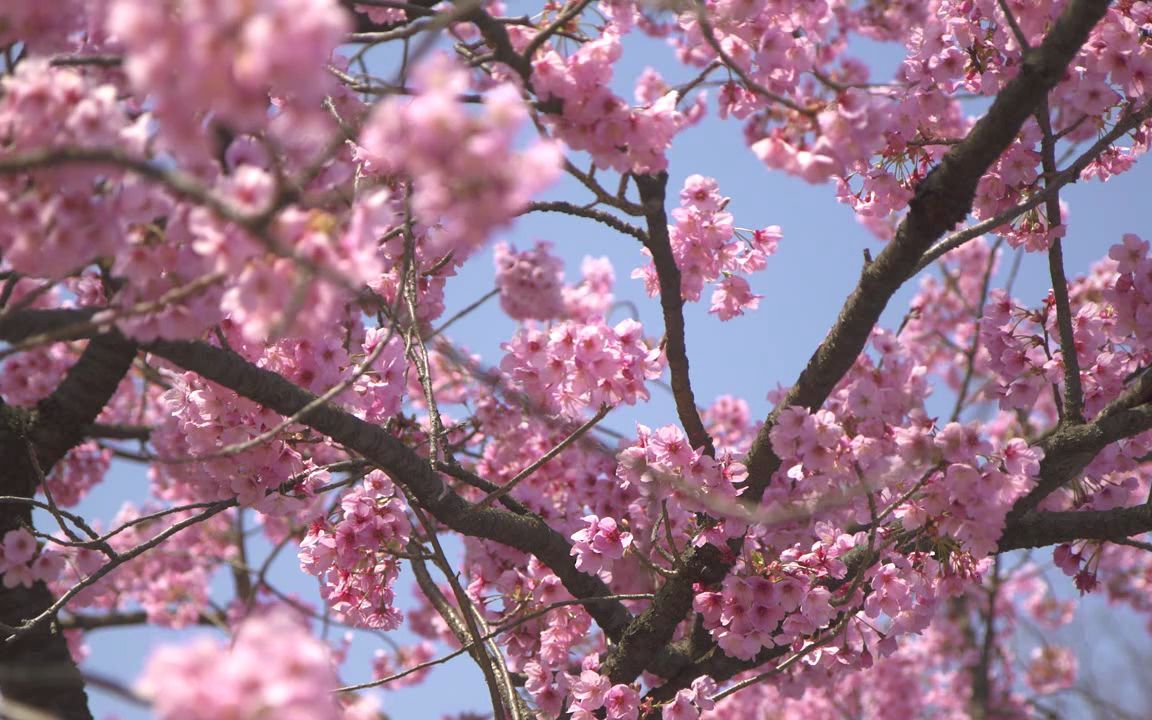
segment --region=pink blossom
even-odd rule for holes
[[[311,718],[336,720],[343,717],[333,691],[338,683],[327,647],[313,638],[298,617],[281,608],[269,614],[248,619],[238,628],[236,641],[230,646],[204,637],[184,647],[163,646],[150,657],[140,682],[140,691],[152,699],[157,716],[166,720],[192,720],[227,717],[254,718],[270,714],[285,718]]]
[[[4,536],[0,548],[3,553],[3,561],[10,566],[23,565],[32,560],[37,548],[37,544],[33,535],[27,529],[19,528],[14,530],[9,530]]]
[[[597,573],[610,578],[613,563],[623,557],[624,553],[633,541],[631,533],[619,529],[615,520],[609,517],[601,518],[594,515],[588,515],[583,518],[586,526],[572,535],[573,546],[570,554],[577,558],[575,567],[586,572]]]
[[[500,293],[501,308],[511,317],[520,320],[536,319],[545,320],[561,317],[566,313],[562,296],[563,266],[559,259],[550,254],[551,243],[538,242],[533,250],[520,253],[506,243],[498,243],[494,249],[494,258],[497,270],[496,280]]]
[[[547,186],[557,175],[560,157],[556,145],[539,141],[520,153],[513,150],[517,131],[528,118],[524,104],[513,85],[499,85],[488,93],[479,113],[471,114],[455,100],[467,87],[467,76],[447,56],[437,55],[416,69],[414,81],[421,92],[411,99],[392,98],[381,104],[366,124],[359,139],[359,158],[372,173],[402,173],[413,179],[412,209],[419,221],[429,226],[439,225],[442,231],[427,239],[436,255],[454,252],[467,256],[486,240],[491,232],[508,224],[536,192]]]
[[[1028,683],[1034,691],[1040,694],[1050,694],[1074,686],[1077,676],[1077,661],[1072,649],[1053,646],[1046,646],[1033,649],[1027,676]]]

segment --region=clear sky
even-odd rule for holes
[[[751,278],[754,291],[764,295],[759,311],[723,324],[707,313],[707,301],[686,307],[687,340],[697,400],[705,405],[724,393],[746,398],[759,418],[768,413],[767,391],[792,382],[830,326],[862,267],[862,249],[881,247],[855,219],[850,209],[835,202],[833,185],[813,186],[767,169],[745,149],[738,122],[721,122],[713,116],[679,136],[671,153],[669,192],[672,202],[685,177],[695,172],[716,177],[739,227],[781,226],[785,235],[766,270]],[[1069,276],[1082,273],[1127,231],[1150,235],[1145,206],[1152,177],[1152,165],[1146,164],[1106,184],[1084,181],[1063,194],[1070,209],[1065,251]],[[608,255],[616,266],[616,299],[634,304],[650,337],[662,335],[658,304],[644,294],[640,281],[628,278],[632,270],[646,261],[637,242],[590,221],[552,214],[525,217],[502,236],[524,250],[537,239],[551,240],[566,261],[569,282],[579,277],[579,262],[586,255]],[[478,672],[465,656],[435,670],[423,686],[384,695],[384,709],[395,718],[438,718],[442,713],[486,708],[486,695]],[[131,683],[151,646],[188,635],[147,629],[95,631],[88,636],[92,654],[84,669]],[[499,343],[512,335],[515,326],[492,301],[450,330],[451,339],[495,365],[500,357]],[[617,71],[616,90],[631,100],[631,81],[646,64],[659,68],[673,85],[689,78],[692,72],[675,64],[671,51],[656,41],[631,39]],[[139,501],[146,495],[146,480],[138,469],[118,467],[83,507],[95,516],[109,518],[124,499]],[[449,315],[494,287],[490,250],[472,260],[448,287]],[[628,435],[636,422],[659,425],[677,422],[668,394],[654,387],[652,402],[642,408],[615,410],[603,424]],[[1038,303],[1050,288],[1044,255],[1025,256],[1016,294],[1027,303]],[[297,571],[294,553],[284,553],[273,574],[284,589],[314,599],[315,581]],[[887,80],[902,56],[902,49],[860,43],[859,54],[875,67],[873,79]],[[92,705],[97,717],[147,718],[147,711],[135,710],[91,687]],[[377,641],[364,635],[345,670],[348,682],[368,680],[366,660]],[[914,280],[895,297],[883,320],[889,328],[898,324],[917,285]],[[575,183],[566,183],[553,193],[582,203],[587,197]],[[931,406],[942,411],[950,398],[937,395]],[[397,595],[406,603],[412,592],[404,581]],[[613,317],[624,318],[628,310],[621,308]]]

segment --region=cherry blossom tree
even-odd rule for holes
[[[1019,653],[1016,629],[1068,624],[1074,603],[1052,594],[1049,566],[1074,578],[1076,588],[1152,613],[1152,503],[1152,254],[1139,233],[1107,238],[1067,220],[1076,181],[1101,182],[1129,170],[1148,148],[1152,119],[1152,2],[1092,0],[568,0],[518,8],[493,0],[9,0],[0,7],[0,599],[0,714],[16,718],[89,718],[84,632],[135,624],[219,629],[157,650],[131,692],[161,718],[377,718],[372,692],[422,682],[432,665],[467,654],[485,679],[493,719],[1018,718],[1043,716],[1047,697],[1077,683],[1076,655],[1059,644]],[[823,185],[878,239],[838,317],[797,378],[742,378],[746,396],[703,402],[693,388],[684,306],[706,301],[715,323],[767,313],[751,283],[787,237],[779,227],[741,227],[720,179],[669,166],[668,150],[707,114],[720,117],[768,171]],[[449,315],[444,291],[494,245],[494,298],[517,326],[497,357],[478,357],[449,339],[474,306]],[[551,239],[518,249],[502,237],[522,214],[558,213],[634,248],[631,268],[589,256],[573,280]],[[80,512],[115,460],[146,467],[150,497],[130,497],[112,519]],[[611,437],[600,424],[615,407],[645,408],[666,377],[676,411]],[[621,48],[644,35],[672,45],[677,64],[621,78]],[[1012,264],[1028,253],[1047,257],[1052,291],[1044,298],[1014,295]],[[625,317],[614,303],[618,275],[645,288],[663,326]],[[852,51],[859,37],[904,48],[896,75],[878,78]],[[315,595],[283,592],[267,573],[279,554],[294,554]],[[379,651],[371,668],[343,663],[349,648],[315,633],[320,619]],[[1089,268],[1065,268],[1062,244],[1087,235],[1105,255]],[[897,290],[916,288],[898,326],[880,322]],[[216,602],[209,585],[220,573],[231,578],[231,600]],[[928,394],[955,399],[950,414],[929,413]],[[577,189],[560,200],[544,194],[566,175]],[[775,409],[757,419],[746,398],[767,396]],[[416,609],[400,610],[397,591],[417,588]],[[273,549],[263,559],[252,554],[254,533]],[[418,641],[388,640],[400,628]]]

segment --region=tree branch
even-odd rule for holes
[[[1115,441],[1152,429],[1152,405],[1144,404],[1132,408],[1120,409],[1082,425],[1067,425],[1058,427],[1043,437],[1035,444],[1046,453],[1040,464],[1039,482],[1031,491],[1016,502],[1007,519],[1009,527],[1020,520],[1053,492],[1065,485],[1079,474],[1105,446]]]
[[[637,175],[635,178],[648,226],[647,239],[643,242],[652,256],[659,282],[660,300],[665,326],[665,350],[670,371],[672,391],[679,417],[691,445],[694,449],[701,448],[710,456],[715,454],[713,442],[704,426],[692,391],[686,345],[680,270],[673,256],[668,229],[668,219],[664,207],[668,176],[665,171],[654,175]]]
[[[1026,54],[1018,75],[1004,86],[986,114],[960,143],[952,147],[933,171],[918,184],[908,212],[892,240],[880,255],[864,268],[861,279],[843,307],[837,321],[786,396],[764,423],[745,460],[749,475],[744,498],[757,503],[781,462],[771,448],[770,433],[780,412],[789,405],[818,409],[859,355],[889,300],[917,267],[930,245],[969,214],[980,178],[1014,140],[1022,126],[1064,74],[1064,70],[1108,8],[1107,0],[1072,0],[1039,47]],[[612,682],[630,682],[656,657],[690,607],[693,584],[708,578],[723,578],[730,567],[726,555],[708,544],[685,553],[685,566],[663,586],[654,603],[626,630],[621,643],[611,650],[605,666],[612,669]]]
[[[1051,238],[1048,254],[1049,266],[1063,366],[1065,386],[1062,405],[1063,413],[1061,422],[1083,423],[1083,388],[1081,383],[1079,361],[1076,349],[1068,288],[1063,263],[1062,242],[1059,235]],[[1050,181],[1046,178],[1054,178],[1058,173],[1055,154],[1056,139],[1052,130],[1048,102],[1046,98],[1036,113],[1036,119],[1042,131],[1041,150],[1041,160],[1046,187]],[[1045,200],[1045,211],[1049,233],[1062,224],[1062,219],[1058,192],[1054,192]]]
[[[442,480],[426,460],[381,428],[329,404],[323,404],[300,417],[300,421],[364,457],[409,489],[420,504],[442,523],[462,534],[496,541],[536,556],[555,572],[570,593],[577,598],[610,595],[609,590],[600,579],[577,570],[567,540],[535,514],[520,515],[494,508],[476,509],[454,492],[446,491]],[[275,373],[256,367],[235,353],[198,342],[158,341],[147,346],[147,350],[230,389],[283,415],[293,415],[315,399],[313,395]],[[589,612],[609,637],[616,637],[631,618],[629,613],[620,602],[598,601],[587,605]]]
[[[0,405],[4,421],[0,426],[0,467],[5,468],[0,480],[0,494],[32,498],[41,476],[83,439],[84,430],[95,420],[131,366],[137,348],[118,336],[93,339],[53,393],[28,412]],[[29,632],[4,644],[0,657],[0,693],[14,701],[64,717],[84,719],[91,718],[83,681],[59,628],[44,622]],[[0,588],[0,624],[14,628],[52,608],[55,599],[42,581],[27,587]],[[0,503],[0,535],[21,526],[31,527],[31,503]]]
[[[1000,553],[1017,549],[1042,547],[1079,540],[1102,540],[1117,541],[1152,531],[1152,505],[1145,504],[1140,506],[1102,510],[1035,512],[1026,515],[1012,523],[1001,536],[998,547]]]
[[[647,244],[647,237],[643,230],[622,220],[605,211],[573,204],[565,201],[536,201],[530,203],[521,215],[533,212],[556,212],[590,219],[601,223],[623,234],[630,235],[643,243]]]
[[[997,215],[954,233],[934,244],[925,254],[917,266],[916,272],[920,272],[942,256],[966,243],[1015,219],[1025,212],[1040,205],[1066,185],[1077,182],[1082,172],[1116,141],[1152,117],[1152,102],[1137,110],[1134,110],[1123,117],[1117,123],[1063,170],[1053,177],[1047,178],[1043,189]]]

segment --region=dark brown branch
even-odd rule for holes
[[[56,67],[73,66],[84,66],[95,67],[116,68],[121,66],[123,62],[123,57],[119,55],[108,54],[106,55],[70,55],[60,55],[54,56],[49,60],[49,64]]]
[[[997,598],[1001,584],[999,560],[996,557],[986,607],[979,609],[984,623],[980,641],[978,656],[971,669],[971,695],[969,709],[971,720],[985,720],[993,716],[993,670],[992,663],[994,650]],[[958,598],[954,601],[960,604],[960,611],[965,614],[964,623],[967,627],[968,634],[972,633],[972,622],[967,613],[969,603],[975,601],[969,598]],[[970,639],[975,645],[975,638]]]
[[[1040,205],[1066,185],[1077,182],[1081,173],[1116,141],[1142,124],[1152,116],[1152,102],[1138,109],[1134,108],[1117,122],[1114,126],[1054,177],[1047,177],[1044,188],[997,215],[945,237],[934,245],[924,255],[917,267],[917,273],[945,254],[982,235],[1012,221],[1027,211]]]
[[[758,499],[780,463],[771,450],[769,434],[780,411],[791,405],[816,410],[855,361],[892,295],[915,270],[923,254],[937,238],[963,220],[971,209],[977,184],[989,166],[1007,149],[1023,125],[1063,75],[1064,70],[1108,7],[1107,0],[1076,0],[1068,5],[1040,47],[1026,54],[1019,74],[1005,86],[989,109],[962,142],[952,148],[935,168],[917,185],[910,210],[898,228],[894,239],[864,271],[858,285],[846,302],[832,330],[813,355],[793,387],[760,431],[748,456],[749,490],[744,497]]]
[[[489,652],[489,645],[480,640],[483,635],[473,606],[450,565],[437,538],[435,527],[418,508],[412,508],[434,549],[434,562],[447,579],[457,603],[457,608],[453,608],[431,577],[424,562],[418,555],[414,555],[410,563],[420,588],[452,631],[461,645],[471,646],[469,654],[484,675],[491,699],[495,720],[506,720],[505,710],[515,713],[514,706],[519,699],[511,688],[496,677],[501,666]]]
[[[132,612],[114,612],[106,614],[78,614],[61,617],[58,621],[58,625],[65,630],[77,629],[87,631],[99,629],[145,625],[150,622],[147,613],[142,610]],[[228,625],[227,617],[221,613],[211,612],[205,612],[197,616],[196,624],[217,627],[224,627]]]
[[[1012,523],[1002,535],[998,546],[1000,552],[1024,548],[1042,547],[1079,540],[1104,540],[1115,541],[1152,531],[1152,505],[1145,504],[1140,506],[1103,510],[1038,512],[1030,513]]]
[[[703,448],[707,455],[715,454],[713,442],[704,426],[692,390],[686,344],[681,281],[681,275],[672,252],[668,228],[668,220],[664,206],[668,176],[665,171],[655,175],[636,175],[635,179],[644,209],[648,228],[645,246],[651,253],[659,283],[661,305],[665,327],[665,352],[670,370],[672,391],[679,417],[691,445],[695,449]]]
[[[623,221],[611,214],[604,211],[577,205],[562,201],[537,201],[529,204],[522,214],[534,212],[556,212],[585,218],[597,221],[621,233],[629,235],[646,244],[648,239],[644,231],[637,227]]]
[[[475,8],[462,14],[461,19],[474,24],[480,32],[485,41],[493,51],[495,58],[509,67],[519,75],[527,88],[531,89],[531,79],[532,69],[530,61],[516,51],[512,44],[506,27],[497,21],[480,7]],[[463,4],[470,0],[462,0]]]
[[[1099,452],[1109,444],[1152,428],[1152,405],[1144,404],[1132,408],[1116,410],[1087,424],[1060,426],[1042,438],[1036,445],[1046,453],[1040,464],[1040,478],[1036,486],[1026,495],[1016,502],[1007,519],[1009,528],[1037,506],[1046,497],[1078,476]]]
[[[588,172],[582,171],[565,158],[564,165],[565,171],[577,180],[595,196],[598,202],[615,208],[633,217],[643,217],[646,213],[642,205],[627,200],[624,194],[624,186],[622,185],[619,193],[612,195],[601,186],[594,176],[594,168]],[[622,181],[630,175],[626,175],[621,178]]]
[[[362,3],[357,0],[339,0],[341,5],[345,7],[354,18],[354,32],[365,33],[385,31],[403,24],[405,22],[383,24],[374,22],[365,14],[354,11],[355,6],[360,4],[384,7],[394,7],[405,10],[408,21],[435,13],[431,10],[440,0],[415,0],[411,2],[397,3],[383,3],[378,0],[372,0]]]
[[[946,154],[939,165],[918,184],[908,212],[894,238],[879,256],[864,268],[861,279],[844,306],[837,321],[783,401],[776,408],[758,434],[745,461],[749,471],[748,488],[742,497],[756,503],[781,463],[771,448],[769,435],[780,412],[789,405],[818,409],[859,355],[888,302],[905,280],[913,275],[930,245],[969,214],[980,178],[1013,141],[1023,125],[1063,75],[1065,69],[1107,9],[1107,0],[1072,0],[1040,47],[1026,54],[1018,75],[1004,87],[984,116],[964,139]],[[606,660],[614,683],[629,682],[654,659],[665,644],[689,607],[693,583],[708,577],[723,577],[730,568],[724,554],[710,545],[685,553],[685,567],[665,584],[653,605],[633,622],[619,643]]]
[[[141,440],[146,442],[149,438],[152,430],[151,426],[143,425],[110,424],[92,423],[84,429],[85,436],[91,438]]]
[[[571,21],[579,15],[591,4],[591,0],[576,0],[558,14],[548,26],[541,29],[526,45],[522,56],[530,64],[537,50],[543,46],[551,37],[559,32]]]
[[[536,514],[521,515],[491,508],[477,510],[454,492],[445,492],[442,480],[431,468],[428,462],[383,429],[326,403],[304,416],[301,422],[339,442],[381,468],[409,488],[417,499],[441,522],[461,534],[497,541],[541,559],[561,580],[569,592],[577,598],[611,595],[600,578],[576,570],[569,542]],[[294,414],[316,398],[277,374],[256,367],[237,354],[202,343],[157,341],[145,349],[286,416]],[[29,310],[0,323],[0,338],[8,342],[82,320],[88,311],[51,311]],[[617,637],[632,616],[620,602],[597,601],[588,603],[588,612],[611,639]]]
[[[303,416],[301,422],[360,454],[406,486],[417,500],[442,523],[462,534],[495,541],[536,556],[554,572],[573,596],[580,598],[611,594],[601,580],[576,569],[569,542],[537,515],[521,515],[493,508],[476,509],[454,492],[446,489],[440,476],[432,470],[427,461],[384,430],[329,404],[324,404]],[[256,367],[234,353],[201,343],[159,341],[148,346],[148,350],[283,415],[292,415],[315,399],[313,395],[272,372]],[[631,617],[621,603],[604,601],[588,604],[588,611],[609,637],[617,637]]]
[[[55,391],[28,413],[0,404],[0,467],[5,468],[0,478],[0,494],[31,498],[42,475],[83,439],[83,431],[100,413],[129,369],[136,352],[135,346],[119,337],[94,338]],[[4,644],[0,656],[0,693],[17,702],[67,718],[91,718],[83,681],[59,628],[45,622],[29,632]],[[14,628],[50,609],[55,600],[45,584],[37,581],[30,587],[0,588],[0,624]],[[7,503],[0,505],[0,535],[21,526],[31,526],[31,504]]]
[[[684,553],[682,567],[660,587],[652,604],[629,625],[602,665],[601,673],[609,676],[614,684],[631,682],[639,674],[659,660],[684,667],[685,663],[680,658],[699,658],[703,653],[694,646],[679,648],[679,652],[669,653],[664,647],[681,621],[688,617],[691,610],[694,581],[709,584],[721,581],[729,568],[719,549],[710,544]],[[689,668],[688,683],[703,673]]]
[[[1056,322],[1063,363],[1065,387],[1062,405],[1062,422],[1083,423],[1083,390],[1080,377],[1079,358],[1076,350],[1068,287],[1063,264],[1062,241],[1060,237],[1051,237],[1048,257],[1053,296],[1055,302]],[[1055,178],[1058,172],[1055,154],[1056,139],[1052,129],[1047,98],[1036,112],[1036,118],[1042,132],[1041,149],[1041,161],[1045,178]],[[1062,224],[1062,217],[1058,192],[1054,192],[1045,200],[1045,211],[1049,233]]]

